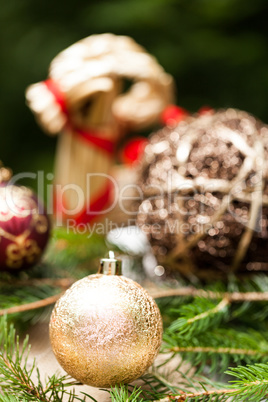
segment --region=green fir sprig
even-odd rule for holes
[[[214,283],[208,286],[187,284],[180,281],[176,289],[160,289],[155,295],[163,316],[165,328],[161,352],[163,356],[161,365],[142,377],[142,386],[119,385],[109,390],[111,402],[184,401],[249,401],[260,402],[268,399],[268,321],[268,276],[258,276],[238,280],[233,277],[225,284]],[[83,393],[77,395],[74,388],[78,383],[67,376],[53,375],[42,383],[36,363],[30,364],[27,358],[29,350],[27,337],[20,350],[14,326],[9,322],[29,324],[48,318],[49,312],[56,299],[76,280],[96,271],[99,258],[106,254],[108,247],[103,238],[94,235],[90,237],[67,232],[61,229],[54,231],[53,240],[43,260],[35,269],[15,275],[1,273],[0,278],[0,315],[8,312],[8,320],[5,316],[0,319],[0,402],[51,401],[61,401],[64,395],[68,401],[96,401],[93,396]],[[176,357],[175,378],[170,372],[168,362]],[[231,375],[234,382],[227,382]]]
[[[104,238],[95,234],[87,235],[76,234],[63,228],[58,228],[53,230],[52,239],[43,259],[38,265],[28,271],[16,272],[12,273],[0,272],[0,316],[6,314],[11,315],[11,319],[19,325],[34,324],[41,320],[46,318],[50,314],[52,305],[69,286],[77,280],[85,276],[96,272],[98,267],[99,259],[107,254],[108,248]]]
[[[267,334],[263,334],[253,330],[244,329],[240,330],[232,328],[215,328],[209,332],[192,336],[191,339],[185,339],[183,335],[169,332],[164,334],[164,339],[163,352],[176,354],[180,354],[183,360],[190,362],[201,373],[206,366],[209,373],[219,373],[220,369],[222,373],[230,364],[240,364],[245,363],[250,364],[254,362],[268,362],[268,341]]]
[[[56,374],[49,377],[43,385],[36,362],[30,363],[28,359],[30,348],[28,341],[28,337],[25,338],[20,349],[19,339],[13,325],[8,326],[6,317],[1,317],[0,322],[0,389],[2,393],[1,397],[3,401],[8,402],[22,401],[61,402],[64,396],[68,396],[68,402],[81,401],[86,400],[76,396],[74,390],[68,390],[78,383],[68,376],[60,376]],[[37,382],[33,382],[33,374],[36,374]]]
[[[225,373],[237,378],[231,382],[236,390],[234,394],[240,402],[248,401],[256,402],[267,401],[268,397],[268,364],[254,364],[256,365],[240,366],[230,369]]]
[[[194,335],[205,331],[209,328],[213,326],[218,326],[222,320],[227,318],[228,313],[228,309],[230,305],[228,298],[224,298],[217,302],[208,299],[202,298],[195,298],[193,302],[182,306],[177,312],[180,316],[179,318],[173,321],[169,328],[168,332],[176,332],[188,339],[190,339]]]
[[[110,392],[111,402],[143,402],[144,400],[141,396],[141,395],[143,391],[141,388],[136,386],[132,389],[130,389],[128,385],[124,385],[119,386],[115,385],[117,386],[112,387]]]

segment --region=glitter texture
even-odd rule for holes
[[[1,183],[1,168],[0,171],[0,270],[13,272],[30,268],[39,261],[48,241],[50,232],[50,222],[42,204],[31,190],[25,187],[10,185],[5,181]]]
[[[162,336],[162,322],[159,310],[156,304],[149,294],[139,285],[135,282],[122,276],[96,274],[87,277],[75,283],[60,299],[53,310],[50,322],[50,338],[53,350],[59,362],[69,375],[85,384],[98,387],[108,387],[121,383],[128,383],[141,376],[152,363],[160,347]]]
[[[230,272],[268,271],[268,265],[268,150],[268,128],[246,112],[230,109],[192,116],[181,122],[175,127],[167,127],[153,134],[146,148],[140,171],[138,183],[142,189],[144,197],[142,203],[135,207],[137,212],[137,223],[147,235],[160,265],[164,265],[167,269],[178,270],[186,276],[193,274],[203,278],[224,277]]]

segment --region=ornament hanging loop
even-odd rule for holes
[[[109,275],[121,275],[122,273],[122,261],[115,258],[114,253],[113,251],[109,251],[109,258],[104,258],[100,260],[100,264],[98,272],[98,274]]]

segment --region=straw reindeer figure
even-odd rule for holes
[[[74,218],[77,224],[90,222],[105,209],[111,200],[111,189],[114,185],[109,177],[114,161],[113,157],[117,141],[130,130],[139,130],[157,122],[162,111],[173,99],[173,81],[170,75],[166,74],[157,61],[129,37],[109,34],[93,35],[76,43],[57,55],[51,63],[49,71],[49,79],[29,86],[26,92],[27,103],[36,116],[39,123],[46,132],[52,135],[62,133],[58,145],[55,170],[55,184],[56,192],[54,198],[58,219]],[[123,92],[124,79],[130,80],[132,84],[127,92]]]

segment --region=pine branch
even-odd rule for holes
[[[258,362],[266,363],[268,359],[268,329],[264,318],[268,316],[267,302],[268,298],[268,278],[257,276],[254,280],[232,281],[227,286],[215,284],[206,290],[190,287],[152,293],[165,306],[164,313],[167,318],[174,321],[165,332],[164,337],[165,344],[162,351],[181,355],[182,362],[189,361],[197,374],[208,367],[211,373],[221,374],[230,364],[250,364]],[[1,293],[0,298],[0,315],[6,313],[16,313],[16,318],[28,317],[37,317],[38,313],[43,312],[42,308],[55,302],[64,290],[76,280],[91,273],[87,267],[95,269],[94,265],[104,253],[99,245],[103,241],[85,238],[77,235],[57,232],[52,246],[46,257],[46,262],[33,270],[13,278],[7,274],[0,274]],[[67,396],[69,402],[89,399],[95,401],[93,397],[84,393],[84,399],[77,396],[74,392],[66,390],[77,383],[68,377],[51,376],[46,384],[42,384],[36,365],[27,366],[27,339],[25,348],[21,356],[11,325],[3,339],[2,322],[0,318],[0,351],[2,346],[3,351],[0,355],[0,385],[4,393],[0,398],[0,402],[35,401],[62,401],[63,394]],[[259,379],[247,380],[240,384],[235,384],[235,388],[230,388],[225,384],[213,383],[203,379],[197,381],[189,379],[183,383],[174,384],[157,371],[151,376],[143,377],[148,390],[124,386],[118,386],[111,390],[110,395],[113,402],[162,400],[195,401],[227,401],[230,397],[240,401],[248,389],[255,396],[260,394],[256,394],[256,387],[261,384],[263,390],[266,384],[264,375],[259,374]],[[38,384],[31,383],[31,376],[34,371],[39,375]],[[96,248],[93,253],[87,252],[92,241]],[[169,296],[174,298],[169,306]],[[242,365],[237,373],[241,376]],[[254,402],[263,400],[257,398]]]
[[[19,339],[15,332],[14,325],[7,326],[6,317],[1,317],[0,322],[0,386],[2,393],[0,400],[13,402],[20,401],[61,402],[64,396],[68,397],[68,402],[79,401],[84,401],[73,392],[67,389],[79,383],[67,376],[63,376],[53,375],[49,377],[45,384],[42,384],[39,372],[35,362],[29,364],[28,359],[30,348],[28,344],[28,338],[26,337],[20,351]],[[35,371],[38,379],[37,384],[33,383],[32,376]]]
[[[0,286],[0,317],[8,313],[9,315],[9,320],[15,321],[19,325],[27,323],[28,325],[47,318],[51,308],[50,306],[53,301],[55,302],[55,294],[61,293],[62,289],[52,287],[47,285],[33,286],[17,287],[14,282],[14,286],[10,285]],[[35,309],[39,307],[39,311]]]
[[[158,400],[168,395],[176,395],[178,392],[178,386],[171,383],[168,378],[169,375],[164,376],[157,371],[158,370],[153,369],[153,371],[145,374],[141,377],[146,387],[146,391],[143,391],[142,395],[146,400],[143,402],[152,401],[156,399]]]
[[[143,377],[143,379],[148,387],[149,385],[152,390],[158,392],[158,396],[153,399],[154,402],[158,401],[165,402],[178,401],[176,402],[189,401],[212,401],[216,402],[229,400],[230,395],[236,391],[234,388],[222,383],[209,380],[209,379],[197,376],[191,372],[184,373],[177,370],[179,377],[176,385],[171,385],[168,379],[164,375],[159,376],[155,371]]]
[[[112,387],[110,392],[111,402],[142,402],[145,400],[144,399],[140,397],[143,391],[141,387],[137,387],[135,386],[130,392],[127,385],[123,385],[119,386],[116,385],[115,387]]]
[[[33,310],[53,304],[61,294],[61,290],[67,288],[77,279],[90,273],[81,268],[81,263],[87,261],[93,262],[93,268],[87,263],[89,267],[95,269],[96,265],[95,257],[104,255],[107,248],[102,237],[94,235],[89,238],[87,235],[78,235],[71,232],[67,233],[65,229],[56,229],[53,234],[53,240],[45,258],[46,263],[29,271],[16,279],[10,275],[6,274],[0,274],[0,289],[9,288],[9,293],[5,290],[5,295],[3,299],[0,298],[0,315],[18,313],[28,311],[33,311],[33,313],[26,316],[30,319],[38,317]],[[194,297],[195,298],[200,297],[213,300],[217,300],[222,298],[230,303],[235,303],[245,301],[263,301],[268,300],[268,292],[259,291],[251,292],[221,292],[213,290],[205,290],[189,287],[164,291],[151,292],[155,298],[160,298],[172,296]],[[264,288],[264,284],[268,289],[267,279],[261,278],[257,284],[257,280],[253,283],[250,289],[260,290]],[[46,295],[38,296],[38,289],[42,289],[46,284]],[[258,314],[262,314],[268,317],[268,309],[263,308]],[[19,286],[24,288],[19,290],[19,295],[16,301],[13,296],[18,290]],[[42,277],[45,271],[47,277]],[[30,289],[29,293],[26,288]]]
[[[237,389],[234,393],[235,396],[239,397],[239,401],[267,401],[268,391],[268,364],[255,364],[247,367],[239,366],[236,368],[232,368],[225,372],[237,379],[232,381],[233,385]]]
[[[243,279],[234,277],[230,277],[225,287],[222,282],[217,282],[210,286],[209,289],[204,289],[203,285],[199,284],[200,287],[188,286],[171,289],[157,289],[152,291],[151,294],[154,298],[158,299],[178,296],[183,297],[190,297],[195,298],[199,297],[213,300],[222,299],[225,297],[229,299],[231,303],[254,302],[268,301],[268,275],[258,274],[257,275]]]
[[[9,395],[8,393],[4,393],[2,396],[0,393],[0,402],[27,402],[25,398],[21,399],[21,398],[19,399],[15,396]]]
[[[11,307],[7,309],[0,310],[0,316],[11,314],[21,313],[26,311],[40,309],[38,308],[43,308],[50,305],[55,303],[64,293],[65,292],[61,292],[61,293],[49,297],[44,299],[25,304],[24,304],[17,306]]]
[[[255,350],[245,349],[225,348],[221,347],[217,348],[213,347],[204,347],[200,346],[194,347],[191,346],[187,347],[174,347],[169,349],[169,351],[179,353],[193,353],[214,354],[221,354],[236,355],[240,355],[245,356],[247,355],[256,357],[259,353],[259,351]],[[266,351],[265,355],[268,356],[268,354]]]
[[[47,286],[66,289],[72,285],[76,279],[72,278],[30,278],[22,280],[22,279],[15,280],[14,277],[10,277],[2,278],[0,280],[0,289],[1,287],[12,286],[13,288],[30,287],[28,286],[39,287],[45,285]]]
[[[185,339],[185,337],[177,334],[164,334],[164,341],[163,352],[176,354],[179,353],[182,359],[189,362],[200,372],[208,365],[210,373],[219,373],[224,371],[230,364],[234,363],[238,364],[245,363],[251,364],[257,362],[268,362],[268,345],[267,334],[262,334],[256,331],[243,329],[239,330],[232,328],[215,328],[208,333],[198,334],[190,339]]]
[[[97,271],[98,262],[100,257],[104,256],[107,251],[107,247],[104,237],[93,235],[89,238],[85,235],[69,233],[64,229],[57,229],[53,231],[53,237],[51,241],[50,246],[42,262],[34,268],[25,272],[18,272],[16,275],[7,273],[0,272],[0,316],[13,314],[12,320],[27,322],[37,321],[38,317],[42,317],[45,311],[43,307],[49,307],[55,303],[62,294],[62,290],[66,289],[78,279]],[[34,310],[39,309],[38,313]]]
[[[156,372],[143,377],[145,384],[150,387],[150,391],[135,387],[129,393],[128,386],[116,386],[110,392],[112,402],[160,401],[165,402],[176,401],[180,402],[185,401],[198,402],[203,401],[218,402],[228,401],[230,396],[232,401],[250,401],[259,402],[267,400],[268,388],[268,364],[257,364],[253,366],[230,368],[226,373],[237,378],[230,387],[199,377],[195,375],[190,377],[185,374],[181,373],[182,380],[174,385],[162,375]],[[0,362],[0,383],[3,393],[0,397],[0,402],[23,402],[30,401],[51,402],[49,401],[60,402],[65,394],[69,402],[87,400],[79,397],[72,391],[67,391],[68,387],[79,384],[66,376],[60,377],[54,375],[49,378],[45,385],[42,384],[36,363],[29,365],[27,360],[29,351],[28,341],[26,337],[20,352],[18,337],[17,339],[13,325],[8,329],[5,317],[0,319]],[[31,378],[34,371],[37,371],[38,383],[34,383]],[[83,395],[96,402],[94,398],[87,394]]]
[[[152,297],[156,299],[171,297],[176,297],[178,296],[185,297],[204,298],[213,300],[222,298],[227,299],[230,303],[253,302],[257,302],[268,301],[268,292],[232,292],[234,293],[228,292],[217,292],[190,287],[185,287],[187,288],[172,289],[161,291],[162,290],[150,292]]]
[[[228,313],[229,302],[228,298],[224,298],[218,303],[213,302],[209,300],[201,298],[196,298],[193,302],[183,306],[178,310],[178,314],[181,316],[171,324],[166,333],[170,333],[179,332],[181,337],[182,335],[188,339],[192,337],[194,333],[195,334],[203,332],[214,325],[215,326],[219,325],[220,322],[227,317]]]
[[[192,402],[196,401],[221,402],[226,401],[234,391],[229,389],[223,389],[219,390],[203,391],[191,393],[186,393],[181,391],[180,395],[166,397],[160,400],[157,401],[159,402],[185,402],[183,401]]]
[[[50,269],[50,273],[52,277],[55,276],[55,272],[62,277],[70,276],[79,279],[87,274],[95,273],[99,264],[99,259],[106,255],[108,251],[108,248],[106,242],[105,237],[97,234],[78,234],[69,229],[69,231],[64,228],[58,228],[54,229],[52,239],[50,242],[50,246],[46,253],[45,262]]]
[[[268,395],[268,364],[254,364],[256,365],[241,366],[229,369],[226,373],[236,378],[236,380],[230,382],[224,385],[224,384],[212,381],[207,378],[199,377],[195,375],[180,372],[181,378],[176,386],[177,390],[177,393],[171,392],[168,393],[168,385],[166,388],[166,395],[161,398],[156,398],[153,402],[185,402],[221,402],[225,401],[240,402],[258,402],[267,401]],[[165,378],[161,377],[162,386],[166,382]],[[157,378],[152,373],[150,377],[154,377],[154,381],[157,382]]]
[[[177,309],[172,309],[172,315],[177,314],[178,318],[174,320],[164,333],[164,339],[165,343],[162,351],[174,354],[179,353],[182,359],[191,363],[200,373],[206,367],[210,373],[216,373],[227,368],[232,363],[240,364],[245,363],[268,362],[268,338],[262,334],[267,334],[267,326],[265,322],[253,320],[254,314],[264,315],[268,312],[266,304],[260,303],[262,293],[250,292],[249,301],[254,296],[258,303],[245,302],[237,306],[232,306],[232,301],[240,301],[242,293],[235,290],[233,293],[227,292],[221,292],[226,296],[218,302],[220,292],[208,290],[208,295],[214,299],[200,298],[196,297],[188,303],[179,305]],[[244,289],[255,289],[262,291],[267,288],[267,278],[261,283],[257,280],[239,284],[232,283],[233,290],[238,286]],[[188,295],[187,291],[183,292],[184,296]],[[205,292],[201,290],[200,294]]]

